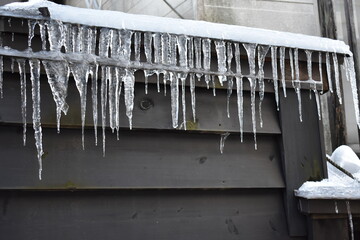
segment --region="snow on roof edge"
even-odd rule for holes
[[[13,3],[0,7],[0,15],[17,16],[26,16],[39,17],[40,15],[38,8],[43,7],[47,7],[50,13],[51,19],[58,20],[64,22],[93,26],[104,27],[119,29],[123,28],[133,30],[155,32],[164,32],[176,34],[228,40],[246,43],[255,43],[265,45],[281,46],[319,51],[333,52],[352,55],[349,46],[342,41],[319,37],[293,33],[284,32],[262,29],[200,21],[141,15],[130,14],[116,11],[87,9],[55,4],[55,3],[44,0],[31,0],[28,2],[19,2]]]

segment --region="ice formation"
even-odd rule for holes
[[[265,94],[264,71],[265,58],[271,58],[272,74],[276,105],[279,110],[279,94],[286,96],[286,82],[290,81],[298,97],[300,121],[302,120],[301,105],[301,87],[305,84],[310,85],[319,106],[318,91],[322,90],[322,77],[321,60],[326,64],[328,79],[334,79],[337,93],[340,101],[339,82],[339,66],[338,55],[345,58],[346,75],[352,86],[357,122],[359,126],[359,112],[353,60],[349,47],[340,41],[316,37],[229,25],[128,14],[117,12],[81,9],[56,4],[42,0],[33,0],[26,3],[13,3],[0,8],[0,15],[10,18],[28,18],[27,50],[21,51],[8,47],[0,45],[0,96],[3,96],[3,58],[9,58],[19,66],[22,102],[22,111],[24,130],[24,145],[26,141],[26,84],[25,65],[29,63],[31,71],[33,114],[33,123],[40,167],[39,173],[41,178],[42,140],[40,114],[39,72],[41,65],[44,67],[56,106],[57,127],[60,132],[61,113],[66,114],[69,107],[66,102],[68,82],[71,74],[76,84],[81,100],[81,113],[82,131],[84,135],[85,119],[89,80],[91,80],[91,102],[96,145],[97,139],[98,118],[101,118],[103,151],[105,155],[105,129],[108,122],[112,132],[119,132],[119,107],[120,99],[124,99],[130,130],[132,126],[132,116],[134,101],[135,71],[142,71],[145,79],[145,93],[148,94],[148,78],[155,74],[157,78],[157,88],[159,93],[162,85],[166,96],[166,86],[170,86],[172,127],[186,129],[186,86],[189,86],[190,92],[192,119],[196,122],[196,80],[205,82],[208,88],[212,86],[215,97],[217,80],[227,90],[226,109],[230,118],[229,102],[235,87],[236,93],[240,138],[243,142],[244,114],[244,82],[250,86],[251,100],[251,115],[255,146],[256,149],[256,123],[259,117],[260,127],[264,126],[260,108]],[[308,80],[300,80],[299,61],[299,52],[307,54]],[[41,51],[33,51],[33,41],[36,26],[40,28]],[[320,80],[313,80],[312,56],[318,56]],[[40,16],[39,7],[48,9],[50,16]],[[292,78],[286,80],[285,69],[289,64]],[[247,55],[247,63],[242,62],[241,55]],[[260,92],[257,106],[256,91]],[[101,114],[97,113],[99,103]],[[330,92],[333,86],[329,81]]]

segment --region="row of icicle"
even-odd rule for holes
[[[43,153],[40,112],[40,62],[43,66],[56,104],[57,128],[60,132],[60,120],[62,111],[65,115],[69,107],[66,102],[69,75],[72,74],[79,92],[81,101],[82,140],[84,148],[84,131],[86,107],[87,84],[91,75],[93,120],[95,131],[95,144],[97,144],[98,108],[98,74],[101,73],[100,97],[101,101],[101,121],[103,137],[103,151],[105,155],[105,126],[108,121],[113,132],[119,130],[119,111],[120,95],[123,91],[126,109],[126,114],[129,120],[130,130],[132,126],[132,113],[134,106],[134,87],[135,83],[134,72],[138,70],[143,70],[145,78],[145,93],[148,93],[148,77],[157,74],[157,88],[160,93],[160,73],[162,76],[165,95],[166,93],[166,83],[170,82],[172,124],[174,128],[181,126],[186,130],[186,119],[185,88],[187,80],[190,86],[191,106],[194,121],[196,121],[195,98],[196,79],[205,81],[208,88],[211,83],[215,94],[215,76],[221,85],[227,82],[227,116],[230,117],[229,102],[235,80],[237,96],[238,115],[241,141],[243,141],[243,80],[249,81],[251,96],[251,110],[254,139],[256,149],[256,90],[260,91],[258,104],[260,126],[263,126],[261,107],[265,92],[264,75],[265,56],[271,55],[272,75],[277,108],[279,111],[279,82],[282,87],[284,96],[286,97],[285,64],[286,51],[290,62],[292,85],[298,97],[300,122],[302,121],[301,104],[301,82],[309,83],[317,104],[319,120],[321,116],[318,86],[323,81],[322,60],[324,55],[330,92],[336,91],[340,104],[342,100],[340,89],[340,80],[339,65],[336,53],[318,53],[318,66],[320,81],[313,80],[312,69],[312,55],[313,51],[305,50],[307,61],[308,81],[300,81],[299,60],[299,50],[290,48],[260,45],[249,43],[239,43],[221,40],[165,33],[140,32],[123,29],[98,28],[79,25],[67,24],[57,21],[50,21],[28,20],[28,60],[30,67],[33,107],[33,124],[40,167],[39,172],[40,180],[42,167],[41,158]],[[26,141],[26,73],[25,69],[26,59],[22,58],[11,58],[18,63],[21,86],[21,105],[24,130],[24,145]],[[344,66],[347,79],[351,84],[356,114],[356,120],[359,127],[359,117],[357,92],[353,57],[344,57]],[[36,25],[39,26],[42,48],[39,60],[31,57],[33,39]],[[249,75],[244,75],[241,68],[240,50],[242,46],[245,49],[248,61]],[[86,56],[73,61],[67,61],[62,58],[52,59],[46,55],[50,52],[75,56]],[[212,44],[216,49],[217,68],[215,72],[211,66],[211,48]],[[3,56],[0,56],[0,94],[3,95]],[[181,83],[182,123],[179,125],[179,83]],[[119,65],[100,64],[103,59],[115,60]],[[335,79],[335,88],[332,84],[331,78]],[[278,74],[278,62],[280,66],[280,74]],[[107,108],[109,112],[109,119],[107,119]],[[1,48],[9,50],[6,46]]]

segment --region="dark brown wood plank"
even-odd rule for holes
[[[28,129],[27,147],[22,146],[22,127],[0,126],[0,147],[1,156],[0,167],[0,189],[100,189],[107,188],[111,189],[128,188],[280,188],[284,187],[281,171],[277,137],[264,135],[258,136],[258,150],[254,150],[253,135],[245,135],[244,143],[241,143],[238,134],[230,135],[225,143],[224,154],[219,153],[220,134],[193,134],[181,132],[137,131],[120,131],[120,141],[116,141],[116,134],[112,135],[110,131],[107,132],[106,157],[102,156],[101,138],[98,147],[94,146],[94,135],[92,130],[86,131],[85,140],[86,151],[82,150],[81,139],[81,131],[74,129],[63,129],[60,135],[56,134],[56,129],[43,129],[44,154],[43,159],[43,181],[38,180],[38,168],[32,130]]]
[[[285,100],[282,96],[280,99],[280,118],[282,130],[283,160],[283,168],[286,185],[285,204],[288,221],[289,231],[291,236],[302,236],[306,235],[306,230],[305,219],[298,210],[297,203],[294,194],[294,189],[298,189],[305,181],[314,180],[321,180],[326,176],[325,159],[325,155],[321,140],[319,123],[314,95],[310,101],[308,91],[302,91],[302,110],[303,122],[299,122],[298,103],[295,93],[291,92]]]
[[[206,191],[121,191],[51,192],[0,192],[0,202],[3,206],[2,214],[0,218],[0,231],[7,240],[30,239],[46,240],[81,239],[119,239],[136,240],[140,239],[159,240],[207,239],[212,240],[252,239],[257,240],[292,239],[288,236],[286,228],[286,221],[281,202],[281,190],[262,190]]]

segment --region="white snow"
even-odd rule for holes
[[[119,29],[123,28],[133,30],[155,32],[163,32],[182,35],[195,36],[210,38],[231,40],[240,42],[296,48],[340,53],[352,55],[350,49],[345,43],[341,41],[318,37],[284,32],[230,25],[198,21],[168,18],[140,15],[129,14],[120,12],[79,8],[57,4],[43,0],[30,0],[29,2],[21,3],[13,3],[0,7],[0,15],[9,16],[17,16],[25,14],[30,15],[35,17],[39,17],[38,7],[47,7],[50,13],[51,18],[57,20],[64,22]]]
[[[310,199],[360,199],[360,184],[359,180],[360,174],[360,160],[350,147],[343,145],[335,150],[330,159],[353,175],[355,179],[351,178],[335,167],[331,163],[327,163],[328,174],[329,178],[321,181],[315,182],[310,181],[306,182],[297,190],[295,190],[295,195],[299,197]]]

